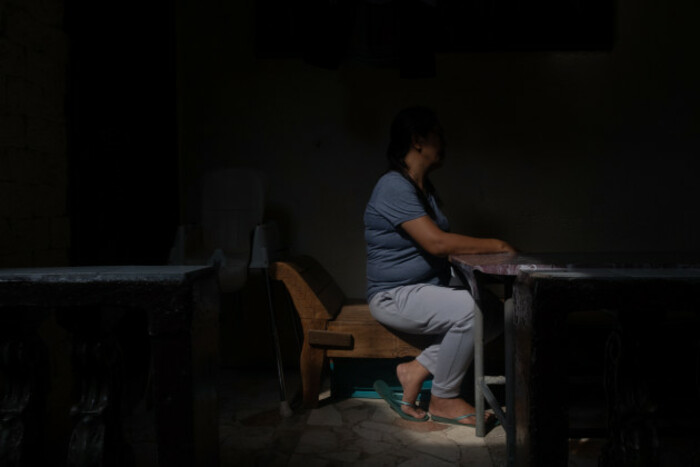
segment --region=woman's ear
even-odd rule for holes
[[[424,144],[423,138],[414,134],[411,139],[412,139],[412,147],[418,151],[420,153],[422,150],[423,142]]]

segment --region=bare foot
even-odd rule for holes
[[[430,374],[427,369],[420,364],[416,359],[411,361],[404,363],[398,365],[396,371],[397,377],[403,389],[403,395],[402,400],[412,405],[408,406],[402,406],[402,410],[406,413],[414,417],[421,418],[425,416],[426,412],[420,408],[414,407],[423,383]]]
[[[463,399],[459,397],[453,398],[443,398],[432,395],[431,396],[429,409],[431,414],[440,417],[452,419],[466,415],[475,414],[476,410],[473,406],[469,404]],[[476,421],[475,416],[462,418],[459,422],[466,425],[475,425]],[[488,414],[485,414],[484,418],[488,423],[492,416]]]

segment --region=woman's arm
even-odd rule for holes
[[[498,239],[477,238],[458,234],[445,232],[439,228],[429,216],[423,216],[403,223],[401,227],[425,250],[432,255],[442,257],[454,254],[475,254],[486,253],[517,252],[514,248],[506,242]]]

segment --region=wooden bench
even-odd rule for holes
[[[323,369],[329,358],[397,358],[415,356],[429,343],[428,338],[421,336],[402,334],[389,329],[379,323],[371,316],[367,302],[362,299],[348,299],[327,271],[314,259],[308,256],[302,256],[290,260],[273,263],[270,268],[271,277],[284,283],[290,295],[302,325],[304,336],[300,361],[304,408],[308,408],[317,406]]]

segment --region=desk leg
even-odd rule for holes
[[[483,317],[483,313],[479,306],[475,306],[475,313],[474,336],[474,368],[475,390],[474,399],[475,397],[476,422],[475,433],[477,437],[485,437],[485,423],[484,419],[485,409],[485,403],[483,389],[484,378],[483,355],[484,338],[483,331],[484,326]]]
[[[218,372],[218,290],[215,278],[211,277],[199,281],[193,285],[190,301],[182,297],[182,309],[151,310],[149,327],[151,337],[153,392],[155,410],[159,467],[218,465],[218,422],[216,380]]]
[[[516,283],[514,291],[516,322],[515,382],[518,396],[515,403],[517,466],[566,466],[568,461],[568,413],[566,389],[567,381],[562,375],[566,360],[561,350],[566,338],[565,316],[566,302],[554,299],[541,300],[542,292],[535,296],[532,290],[525,284]]]
[[[515,465],[515,445],[515,386],[514,363],[515,348],[514,341],[514,321],[515,315],[514,302],[511,297],[504,302],[504,326],[506,378],[505,385],[506,407],[506,414],[507,422],[505,427],[506,435],[507,465],[511,466]]]

